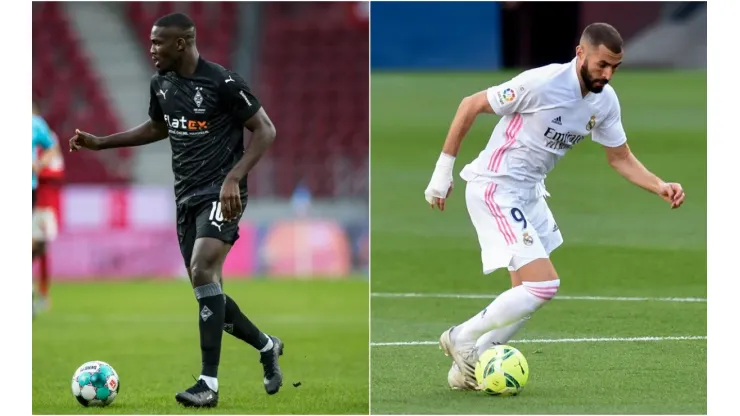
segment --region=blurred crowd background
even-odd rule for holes
[[[49,246],[48,257],[54,279],[94,279],[184,277],[185,272],[177,245],[170,147],[167,140],[143,147],[99,152],[68,152],[68,140],[77,128],[101,136],[135,127],[147,119],[150,77],[155,73],[149,53],[151,28],[155,19],[172,12],[186,12],[196,23],[198,48],[201,55],[241,74],[262,102],[277,128],[277,140],[249,178],[250,200],[241,224],[240,238],[227,260],[226,277],[272,276],[277,277],[341,277],[366,275],[368,238],[368,4],[359,2],[331,3],[169,2],[33,2],[33,100],[50,127],[58,136],[65,162],[62,181],[41,183],[58,191],[50,202],[58,211],[58,234]]]
[[[617,27],[624,39],[627,52],[624,59],[624,67],[706,69],[707,21],[706,2],[499,2],[486,2],[433,2],[377,3],[373,5],[372,56],[372,70],[495,70],[507,68],[530,68],[557,62],[567,62],[572,58],[583,28],[592,22],[605,22]]]

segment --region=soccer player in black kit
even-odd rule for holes
[[[175,395],[178,402],[189,407],[215,407],[218,402],[218,383],[217,378],[223,330],[251,345],[260,352],[264,373],[264,387],[268,394],[275,394],[282,385],[282,374],[277,361],[284,349],[280,338],[264,334],[242,313],[235,301],[223,292],[222,268],[226,255],[238,237],[238,222],[247,203],[247,175],[275,139],[275,128],[259,101],[239,75],[200,57],[195,44],[196,32],[194,23],[186,14],[174,13],[156,20],[151,33],[151,55],[158,73],[152,77],[150,87],[149,120],[128,131],[100,137],[78,130],[70,140],[70,151],[76,151],[82,148],[94,150],[144,145],[169,137],[172,150],[172,164],[177,210],[177,232],[180,247],[199,306],[198,317],[202,358],[202,373],[195,385]],[[245,127],[252,132],[251,140],[245,151],[243,131]]]

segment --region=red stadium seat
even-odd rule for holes
[[[261,76],[256,85],[256,91],[277,126],[278,136],[272,155],[275,161],[285,161],[280,166],[281,177],[276,179],[276,190],[279,195],[289,195],[301,179],[305,180],[316,196],[336,196],[347,191],[337,183],[336,167],[346,164],[353,177],[360,177],[367,184],[368,124],[368,49],[367,32],[347,19],[346,5],[339,3],[266,3],[264,7],[264,27],[258,72]],[[351,192],[368,192],[366,187]]]
[[[49,2],[33,3],[32,20],[33,96],[40,108],[48,124],[58,135],[63,149],[68,149],[67,139],[73,134],[74,128],[86,128],[92,131],[98,126],[98,120],[106,120],[108,124],[105,130],[118,129],[118,123],[111,110],[98,83],[90,75],[90,67],[70,29],[68,21],[59,3]],[[65,179],[70,182],[116,183],[126,181],[130,178],[113,173],[94,153],[83,152],[72,154],[65,152],[65,158],[74,160],[74,163],[67,163],[67,174]],[[117,153],[121,159],[126,159],[127,151]],[[80,112],[80,108],[95,108],[94,115],[90,110]]]

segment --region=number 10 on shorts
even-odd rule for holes
[[[221,203],[218,201],[213,201],[212,204],[212,209],[209,216],[209,221],[223,222],[223,214],[221,208]]]

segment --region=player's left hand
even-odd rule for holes
[[[685,193],[682,187],[679,183],[662,183],[658,191],[658,195],[662,197],[666,201],[671,203],[671,208],[674,209],[679,208],[683,204],[685,197]]]
[[[239,185],[239,181],[235,178],[229,177],[227,176],[221,188],[220,195],[221,211],[225,221],[231,221],[238,220],[241,214],[242,210]]]

